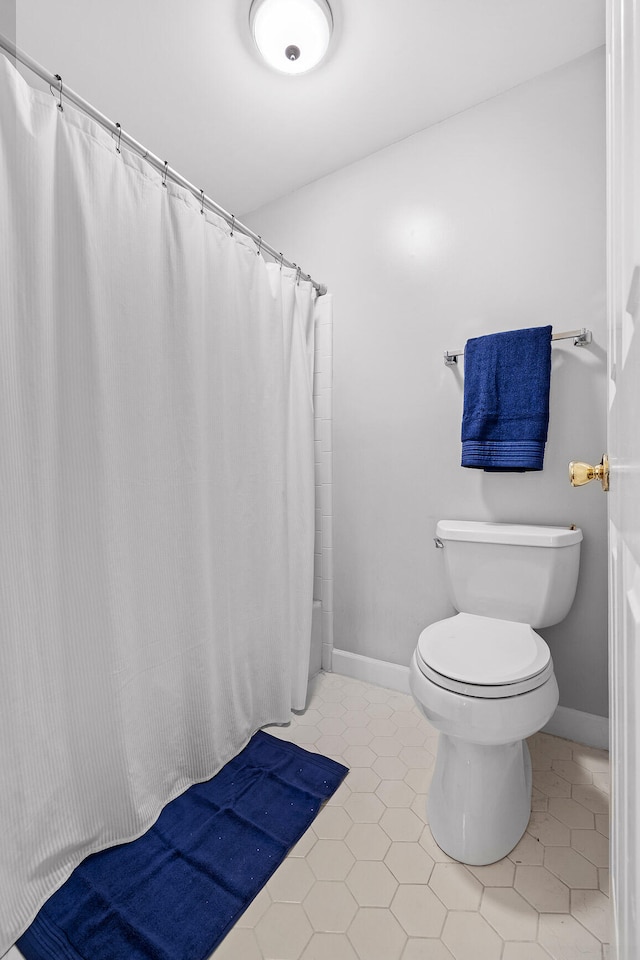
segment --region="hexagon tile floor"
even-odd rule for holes
[[[313,681],[306,713],[293,716],[289,726],[266,728],[274,735],[344,762],[350,769],[347,779],[209,960],[605,960],[609,957],[608,842],[608,753],[540,733],[529,739],[534,775],[532,811],[528,829],[518,846],[503,860],[487,867],[468,867],[452,860],[437,847],[426,824],[426,800],[437,747],[437,733],[417,711],[411,697],[335,674],[321,674]],[[5,960],[19,960],[20,954],[13,947]]]
[[[532,815],[526,835],[506,859],[486,867],[468,867],[453,861],[436,846],[426,822],[426,798],[437,747],[437,733],[417,710],[411,697],[334,674],[320,674],[313,683],[308,709],[285,727],[267,727],[268,732],[343,762],[351,768],[346,780],[210,960],[551,960],[601,960],[608,957],[608,754],[543,733],[529,740],[534,772]]]

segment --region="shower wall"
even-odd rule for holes
[[[607,715],[607,571],[606,498],[598,485],[571,489],[566,464],[573,458],[597,463],[606,447],[605,188],[605,60],[603,48],[418,133],[243,218],[279,249],[295,249],[299,262],[334,293],[334,640],[336,649],[376,660],[407,666],[421,628],[453,612],[445,594],[441,551],[434,550],[435,523],[442,517],[578,524],[584,533],[580,580],[574,607],[565,622],[543,632],[551,647],[563,707],[602,717]],[[584,326],[593,330],[594,344],[578,350],[568,340],[553,345],[550,430],[543,472],[502,475],[460,468],[460,430],[464,369],[444,367],[443,351],[463,348],[467,338],[497,331],[549,323],[559,332]]]
[[[333,372],[333,339],[332,312],[326,299],[320,299],[316,313],[313,389],[316,505],[315,511],[314,577],[313,594],[314,598],[310,666],[310,677],[322,668],[330,670],[333,645],[333,544],[332,538],[333,520],[332,460],[333,454],[332,410]]]

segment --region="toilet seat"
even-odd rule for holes
[[[421,672],[434,683],[453,692],[483,698],[500,698],[516,696],[541,686],[553,674],[553,665],[547,643],[527,624],[462,613],[426,627],[419,636],[416,660]]]

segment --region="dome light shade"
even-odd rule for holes
[[[282,72],[290,74],[304,73],[317,65],[325,54],[329,44],[333,25],[332,12],[326,0],[253,0],[249,16],[253,37],[260,54],[269,65]]]

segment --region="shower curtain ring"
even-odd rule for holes
[[[57,73],[54,78],[60,83],[59,92],[59,102],[57,107],[60,112],[64,112],[62,101],[63,85],[61,76]],[[49,84],[50,91],[53,97],[55,96],[51,84]]]
[[[262,237],[260,236],[259,235],[258,240],[257,256],[260,256],[262,243]]]
[[[296,285],[299,286],[300,282],[301,273],[301,269],[298,265],[296,273]]]
[[[280,271],[282,271],[283,263],[283,254],[284,253],[280,252]]]
[[[121,148],[120,150],[121,142],[122,130],[120,122],[116,122],[115,125],[117,129],[118,136],[117,139],[116,151],[119,155],[121,152]],[[113,133],[112,138],[113,140]]]
[[[235,215],[232,215],[231,224],[230,236],[233,237],[234,233]]]
[[[204,208],[205,194],[203,189],[200,190],[201,200],[201,205],[200,214],[204,216]]]
[[[162,182],[162,186],[166,188],[167,186],[167,179],[168,161],[164,160],[164,170]]]

